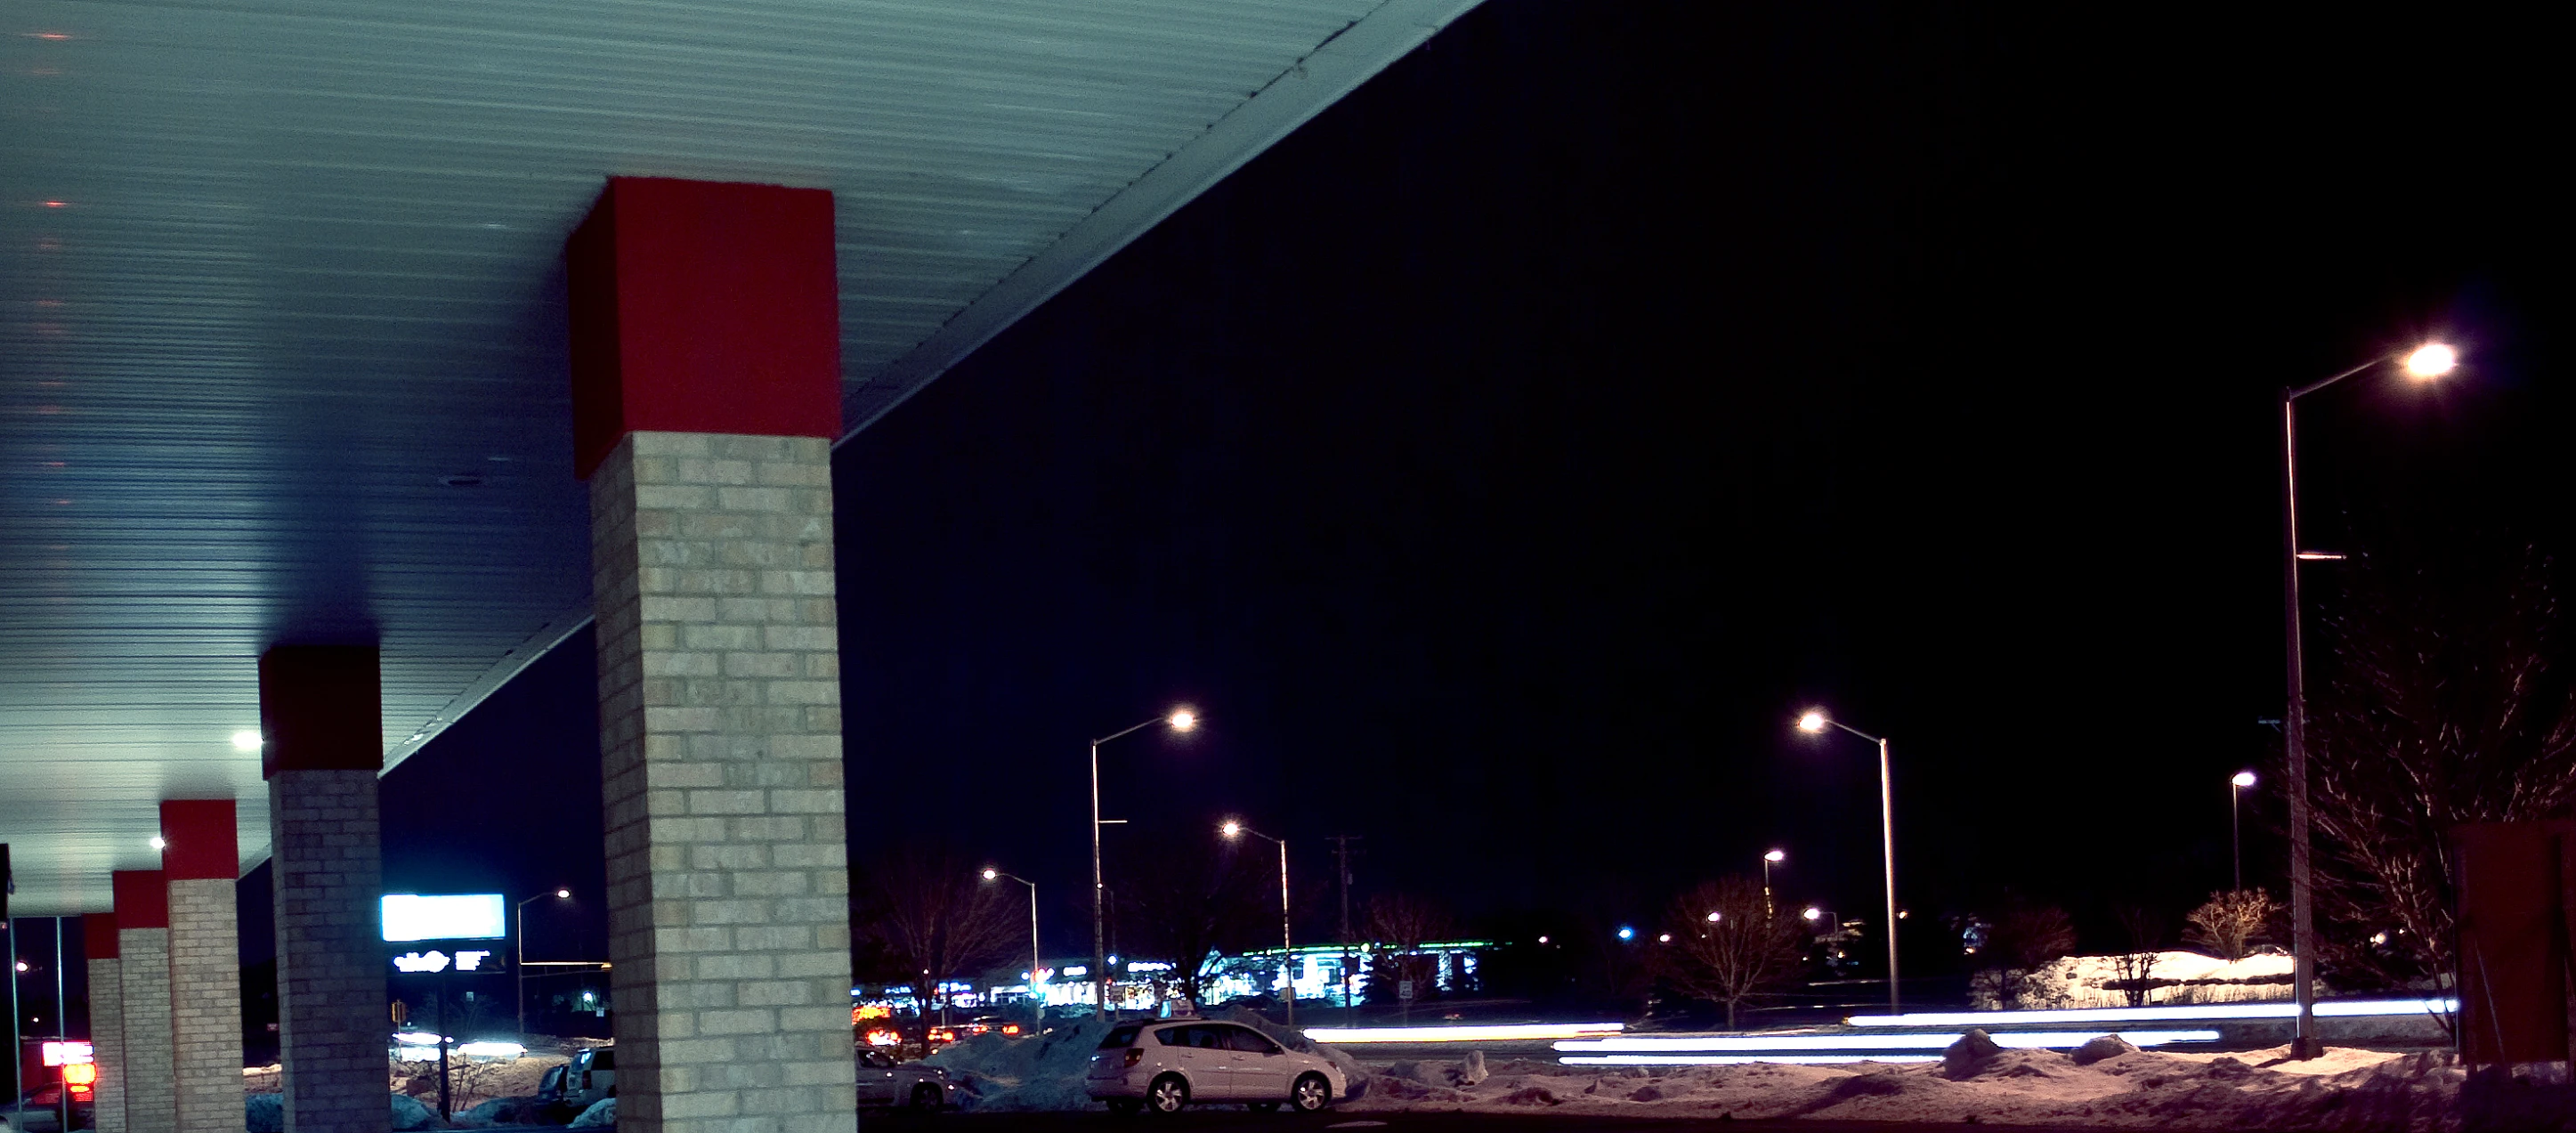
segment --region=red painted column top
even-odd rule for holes
[[[566,247],[577,475],[586,478],[628,432],[643,430],[837,438],[840,430],[840,343],[832,197],[827,190],[658,178],[613,177]]]
[[[165,800],[160,804],[161,836],[164,841],[162,874],[170,881],[207,879],[236,880],[238,876],[238,845],[235,801],[230,799],[209,800]]]
[[[166,929],[169,923],[166,879],[162,870],[145,871],[114,871],[111,876],[115,924],[120,929]]]
[[[259,660],[263,778],[272,778],[282,770],[380,770],[382,766],[382,724],[379,652],[375,646],[283,645],[270,648]]]
[[[119,959],[121,954],[118,932],[119,924],[115,913],[90,913],[82,916],[83,928],[84,954],[88,960]]]

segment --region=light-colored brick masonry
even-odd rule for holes
[[[245,1126],[242,1075],[242,1026],[236,884],[232,879],[175,879],[168,880],[171,1080],[176,1088],[176,1133],[243,1133]]]
[[[285,1133],[383,1133],[390,1125],[385,1083],[389,1027],[378,919],[381,865],[378,777],[373,770],[278,770],[269,782]]]
[[[90,959],[87,964],[91,1040],[98,1077],[93,1089],[93,1127],[97,1133],[127,1133],[124,1099],[126,1067],[122,1037],[123,1032],[121,960],[116,958]]]
[[[176,1096],[173,1084],[173,1057],[169,960],[171,935],[166,928],[119,928],[124,1051],[126,1060],[125,1116],[130,1133],[173,1133],[176,1127]]]
[[[628,1133],[850,1133],[856,1128],[849,1004],[849,942],[829,452],[822,439],[638,431],[625,438],[590,478],[610,928],[619,1059],[620,1126]]]

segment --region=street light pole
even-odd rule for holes
[[[1875,744],[1878,750],[1880,778],[1884,869],[1886,941],[1889,967],[1889,1009],[1891,1015],[1901,1013],[1900,1001],[1898,942],[1892,807],[1892,778],[1889,740],[1870,735],[1830,718],[1820,710],[1810,710],[1797,721],[1801,731],[1820,734],[1828,725]]]
[[[560,899],[569,899],[569,889],[559,888],[550,894],[540,894],[517,902],[513,910],[516,921],[514,948],[514,974],[516,986],[517,1027],[521,1040],[526,1039],[524,980],[525,957],[524,936],[524,908],[528,904],[548,896]]]
[[[2254,785],[2256,778],[2252,771],[2241,771],[2231,778],[2231,838],[2233,865],[2234,890],[2242,892],[2241,813],[2241,791]]]
[[[1762,866],[1763,892],[1765,900],[1766,919],[1776,917],[1771,879],[1771,866],[1785,860],[1785,850],[1774,848],[1762,856]]]
[[[1006,877],[1028,887],[1029,897],[1031,937],[1031,963],[1028,975],[1028,985],[1032,1000],[1036,1002],[1038,1020],[1042,1025],[1044,1017],[1044,1005],[1038,990],[1039,968],[1039,940],[1037,888],[1033,882],[1014,874],[988,867],[981,874],[987,882]]]
[[[2310,385],[2282,390],[2279,402],[2283,432],[2283,542],[2284,624],[2287,677],[2287,702],[2284,722],[2289,802],[2290,873],[2294,996],[2297,1004],[2295,1036],[2290,1057],[2307,1060],[2323,1054],[2314,1023],[2314,926],[2311,815],[2307,761],[2299,564],[2303,557],[2298,531],[2295,443],[2295,401],[2399,358],[2389,355],[2373,359]],[[2456,355],[2450,348],[2432,343],[2403,357],[2402,368],[2419,380],[2435,379],[2456,367]]]
[[[1096,1009],[1105,1018],[1112,1010],[1109,1000],[1110,982],[1107,977],[1105,934],[1106,899],[1102,863],[1101,828],[1106,822],[1101,818],[1099,752],[1101,745],[1157,724],[1166,724],[1177,731],[1190,732],[1198,722],[1195,712],[1181,708],[1167,715],[1148,719],[1111,735],[1091,740],[1090,747],[1091,808],[1090,816],[1094,909],[1091,965],[1088,972],[1093,983]]]
[[[1285,840],[1260,833],[1236,821],[1228,821],[1219,829],[1229,839],[1243,833],[1275,842],[1278,848],[1282,925],[1282,964],[1285,1025],[1294,1028],[1296,992],[1294,981],[1294,961],[1290,940],[1290,893]]]

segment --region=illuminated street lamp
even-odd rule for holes
[[[1763,890],[1765,900],[1766,918],[1776,916],[1774,905],[1770,873],[1773,865],[1785,861],[1785,850],[1774,848],[1762,856],[1762,868]]]
[[[2239,772],[2230,779],[2231,789],[2231,838],[2234,863],[2234,890],[2243,890],[2242,875],[2241,832],[2241,792],[2255,785],[2257,779],[2253,771],[2248,770]]]
[[[1235,820],[1226,820],[1219,829],[1225,838],[1234,839],[1246,834],[1274,842],[1278,848],[1282,922],[1282,968],[1284,988],[1283,996],[1287,1026],[1293,1027],[1296,992],[1294,981],[1294,958],[1290,951],[1290,892],[1285,840],[1257,832]]]
[[[2283,435],[2283,535],[2284,621],[2288,694],[2284,725],[2288,780],[2293,980],[2297,1026],[2290,1056],[2299,1060],[2322,1055],[2314,1020],[2314,928],[2312,846],[2305,726],[2302,628],[2298,564],[2312,554],[2301,550],[2298,529],[2295,446],[2295,401],[2362,373],[2395,362],[2406,376],[2419,382],[2430,382],[2454,371],[2459,360],[2456,351],[2444,344],[2430,342],[2404,355],[2383,355],[2307,386],[2282,389],[2279,403]]]
[[[1881,787],[1887,951],[1890,973],[1889,980],[1890,1014],[1901,1014],[1900,1005],[1897,930],[1898,914],[1895,886],[1895,872],[1892,812],[1892,786],[1888,740],[1862,732],[1831,718],[1820,709],[1809,709],[1796,722],[1799,730],[1812,734],[1822,734],[1830,726],[1877,745]]]
[[[1180,708],[1167,715],[1148,719],[1111,735],[1090,742],[1091,800],[1091,830],[1094,904],[1093,947],[1089,974],[1093,982],[1096,1008],[1105,1018],[1111,1010],[1109,999],[1110,986],[1105,951],[1105,889],[1102,870],[1101,827],[1106,824],[1100,816],[1099,748],[1104,744],[1157,724],[1167,725],[1176,731],[1188,732],[1194,729],[1198,720],[1192,709]]]
[[[987,883],[1006,877],[1027,887],[1029,896],[1031,939],[1031,959],[1027,982],[1029,993],[1036,1008],[1038,1018],[1042,1023],[1044,1006],[1038,986],[1039,974],[1039,932],[1037,886],[1029,880],[993,867],[986,867],[980,874]]]
[[[571,895],[568,888],[559,888],[549,893],[542,893],[517,902],[513,910],[517,925],[516,929],[514,974],[517,987],[516,997],[518,1030],[522,1039],[526,1038],[524,976],[525,961],[524,934],[524,909],[527,904],[549,897],[557,899],[569,899]]]

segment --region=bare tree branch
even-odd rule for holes
[[[1801,970],[1807,930],[1795,917],[1771,912],[1761,882],[1750,875],[1734,875],[1697,886],[1675,900],[1665,916],[1666,932],[1672,939],[1652,953],[1659,974],[1675,988],[1693,997],[1716,1003],[1725,1009],[1728,1029],[1736,1029],[1741,1006],[1795,979]]]

